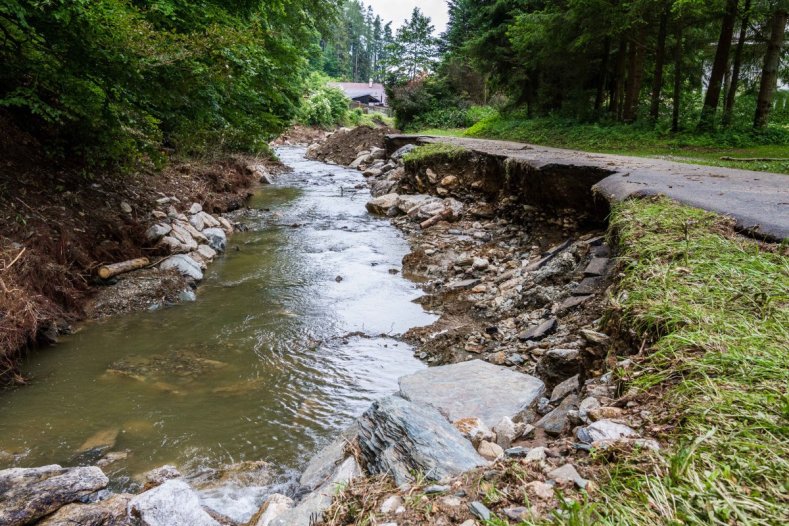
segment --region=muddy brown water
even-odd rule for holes
[[[88,324],[53,347],[33,354],[24,369],[35,380],[28,386],[0,395],[0,468],[58,463],[64,465],[91,464],[108,450],[91,449],[112,442],[109,451],[128,451],[128,457],[105,467],[115,489],[133,489],[137,475],[157,466],[173,464],[189,476],[243,461],[263,460],[271,464],[272,482],[250,487],[230,484],[203,491],[204,502],[230,516],[243,521],[275,486],[289,483],[308,458],[367,408],[371,401],[397,390],[397,378],[423,367],[407,345],[393,338],[412,327],[429,324],[436,318],[413,301],[421,295],[417,286],[397,273],[409,245],[388,221],[370,217],[365,210],[368,190],[352,188],[363,182],[360,172],[304,159],[304,149],[284,147],[278,154],[294,171],[257,193],[249,204],[252,211],[244,221],[252,230],[232,236],[228,253],[210,266],[195,302]]]

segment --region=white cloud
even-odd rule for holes
[[[393,22],[393,29],[400,27],[410,16],[414,7],[419,7],[431,20],[436,29],[437,34],[445,30],[448,19],[448,11],[446,0],[423,0],[419,1],[415,0],[361,0],[366,5],[371,5],[375,13],[381,16],[382,19]]]

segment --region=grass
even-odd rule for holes
[[[352,118],[350,113],[346,125],[351,126],[363,126],[376,127],[382,125],[394,128],[395,126],[394,118],[380,112],[373,112],[369,113],[364,113],[356,114]]]
[[[734,236],[729,221],[714,214],[675,204],[665,199],[628,201],[613,212],[612,226],[618,237],[620,253],[626,265],[618,296],[613,299],[619,324],[652,343],[649,355],[643,360],[628,387],[659,394],[658,408],[665,424],[676,428],[661,460],[645,466],[637,463],[614,463],[608,467],[608,480],[600,480],[603,505],[598,507],[597,524],[748,524],[761,525],[789,523],[789,291],[789,262],[784,245],[772,253],[757,243]]]
[[[555,118],[530,119],[498,115],[483,120],[468,129],[432,129],[419,131],[425,135],[460,136],[507,140],[594,152],[650,157],[668,158],[675,161],[789,174],[789,128],[777,126],[771,127],[767,132],[757,133],[747,130],[729,130],[706,134],[687,132],[675,134],[649,128],[622,124],[590,124]],[[747,162],[722,160],[721,157],[748,158],[773,158],[788,159],[781,161],[761,161]]]
[[[432,159],[438,156],[449,159],[453,159],[469,152],[468,150],[462,147],[445,143],[434,143],[420,146],[412,150],[403,156],[404,163],[409,164],[417,164],[429,159]]]

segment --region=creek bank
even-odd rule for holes
[[[0,238],[0,289],[4,290],[0,298],[0,385],[17,384],[26,382],[18,369],[23,350],[55,342],[60,334],[69,332],[71,323],[97,316],[146,308],[156,300],[177,301],[187,285],[177,275],[165,276],[155,271],[137,271],[138,280],[118,279],[117,300],[110,302],[104,284],[94,275],[101,265],[145,257],[155,261],[170,253],[166,248],[152,244],[146,237],[146,230],[159,219],[151,214],[156,210],[163,211],[157,200],[175,197],[182,203],[199,203],[206,213],[217,215],[243,206],[257,180],[256,174],[246,169],[251,165],[262,165],[273,171],[281,169],[272,161],[237,156],[211,161],[175,161],[163,170],[146,169],[124,174],[98,170],[87,174],[85,167],[54,163],[43,155],[41,145],[12,127],[0,142],[5,147],[1,156],[5,190],[0,193],[0,224],[2,231]]]
[[[240,207],[235,205],[230,213],[210,213],[201,203],[184,201],[176,195],[162,195],[155,200],[144,232],[145,244],[150,253],[155,254],[153,262],[143,270],[128,272],[111,279],[102,281],[85,308],[88,318],[96,319],[145,309],[152,310],[184,301],[194,301],[195,290],[209,264],[228,249],[228,239],[235,231],[244,230],[245,225],[234,220]],[[271,184],[275,172],[283,168],[261,162],[250,162],[243,167],[246,178],[259,184]]]
[[[71,352],[75,340],[96,341],[97,359],[86,362],[96,373],[69,377],[108,387],[94,391],[66,382],[63,411],[68,407],[91,407],[80,403],[87,393],[106,392],[91,412],[103,417],[76,427],[54,415],[30,420],[52,425],[49,432],[62,452],[55,455],[34,451],[17,462],[22,465],[62,462],[66,465],[98,462],[112,481],[112,490],[134,492],[153,488],[137,476],[158,463],[175,462],[186,476],[179,478],[197,490],[202,505],[229,514],[239,523],[253,514],[263,497],[275,489],[293,497],[289,467],[302,460],[298,450],[312,453],[311,444],[326,436],[309,430],[345,425],[375,398],[394,391],[397,377],[422,368],[408,347],[378,335],[430,322],[435,318],[410,301],[419,295],[414,284],[394,275],[408,246],[389,224],[370,217],[364,209],[364,197],[342,192],[363,180],[357,172],[303,160],[303,149],[283,149],[280,154],[297,168],[290,184],[277,185],[251,200],[257,220],[249,219],[250,231],[233,240],[243,249],[229,257],[203,286],[204,300],[185,308],[129,317],[90,327],[67,342]],[[250,482],[246,477],[230,487],[203,488],[193,476],[217,464],[223,465],[228,456],[270,460],[270,481]],[[271,398],[260,384],[275,384],[288,397],[281,412],[254,409]],[[207,325],[218,334],[206,336],[206,321],[219,318],[214,305],[223,310],[232,303],[240,314],[229,322]],[[304,373],[306,389],[289,390],[293,371]],[[275,507],[273,498],[260,516],[282,515],[285,497]],[[167,422],[176,411],[195,416],[197,423],[183,417],[181,429]],[[336,491],[329,485],[326,495],[315,495],[312,500],[320,505]],[[272,321],[298,331],[271,332]],[[224,453],[211,450],[213,437],[221,439]],[[84,516],[102,514],[93,507],[79,510]],[[184,507],[191,506],[182,491],[174,491]],[[252,313],[256,314],[261,323],[247,330]],[[216,421],[227,422],[226,431],[211,434],[217,428]],[[27,454],[12,443],[8,451],[14,455]],[[190,203],[183,203],[175,211],[188,215]],[[131,400],[129,404],[115,402],[116,392]],[[202,401],[204,408],[189,412],[194,400]],[[189,442],[203,429],[208,439]],[[307,325],[304,320],[311,314],[319,324]],[[204,508],[216,521],[231,523]],[[275,360],[258,368],[259,358]],[[152,499],[158,506],[173,499]],[[243,340],[236,336],[243,329],[249,337]],[[136,336],[150,326],[150,336]],[[264,260],[270,252],[285,255]],[[153,327],[161,319],[166,331]],[[118,406],[118,415],[103,409]],[[235,449],[232,441],[250,444]],[[323,393],[349,399],[341,402]],[[269,340],[283,347],[267,347]],[[284,290],[291,301],[281,301]],[[325,381],[310,381],[325,374]],[[156,464],[145,459],[154,454]],[[162,483],[159,476],[149,484]],[[344,465],[353,473],[351,461]],[[231,330],[236,339],[225,337]]]
[[[595,470],[590,451],[656,449],[660,445],[650,437],[650,411],[642,410],[631,393],[620,393],[612,368],[627,369],[636,350],[601,321],[617,264],[607,243],[603,213],[607,206],[593,201],[591,189],[598,174],[563,187],[554,181],[552,196],[541,193],[542,206],[535,205],[507,181],[506,163],[461,149],[422,155],[409,144],[387,154],[382,145],[357,150],[357,157],[349,164],[363,172],[372,191],[368,211],[387,217],[407,235],[413,250],[404,260],[403,274],[421,280],[427,295],[419,301],[442,316],[433,325],[410,330],[405,339],[419,348],[416,355],[434,367],[422,373],[431,389],[418,399],[419,406],[432,407],[475,449],[484,467],[444,473],[412,459],[420,446],[401,434],[407,429],[388,399],[372,407],[360,420],[361,430],[349,447],[368,474],[389,473],[395,483],[377,477],[357,478],[325,513],[329,524],[342,524],[366,510],[383,524],[459,524],[495,515],[513,521],[544,517],[560,506],[559,489],[567,496],[593,491]],[[517,410],[506,403],[506,395],[514,390],[503,380],[509,372],[540,384],[532,403]],[[484,364],[496,370],[492,384],[485,386],[483,371],[475,370],[470,377],[443,374],[442,368]],[[416,496],[419,503],[435,505],[442,513],[427,516],[419,513],[419,506],[394,506],[391,501]],[[525,481],[533,505],[523,508],[513,471],[529,473]],[[453,411],[452,404],[465,394],[479,402],[489,396],[491,402]],[[485,504],[481,487],[501,489],[505,497]],[[428,476],[425,482],[406,476],[414,471],[443,473],[436,480]],[[411,400],[408,386],[414,379],[402,378],[399,396]],[[318,146],[309,149],[310,154],[321,155]],[[396,429],[399,434],[393,439],[387,429]]]

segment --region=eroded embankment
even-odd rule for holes
[[[96,170],[89,174],[84,168],[66,163],[56,164],[42,154],[44,147],[11,126],[6,126],[7,133],[1,138],[3,179],[0,194],[0,225],[3,231],[0,244],[0,385],[25,382],[17,367],[24,349],[53,342],[77,320],[150,307],[153,302],[175,302],[188,284],[176,272],[140,271],[131,279],[119,278],[103,281],[96,277],[98,266],[144,257],[153,263],[172,253],[183,252],[182,247],[159,242],[162,236],[148,234],[152,225],[180,220],[189,223],[188,212],[193,203],[198,203],[206,214],[217,214],[238,208],[243,205],[259,175],[247,167],[268,161],[237,157],[214,161],[176,162],[161,172],[144,170],[125,174]]]
[[[360,152],[351,164],[365,173],[374,198],[366,205],[371,213],[388,216],[407,234],[413,250],[404,260],[403,273],[422,282],[427,295],[420,301],[442,316],[434,325],[408,331],[406,339],[418,346],[417,356],[436,367],[400,380],[401,393],[374,404],[340,442],[315,457],[301,483],[314,492],[278,519],[290,525],[325,508],[330,487],[362,473],[391,475],[398,484],[409,483],[410,490],[397,489],[384,479],[367,479],[354,483],[323,517],[331,524],[348,524],[365,516],[401,524],[454,523],[485,518],[491,511],[514,520],[532,513],[542,516],[560,505],[555,486],[571,496],[591,488],[594,468],[587,466],[588,450],[609,441],[623,447],[658,447],[656,442],[645,439],[644,419],[635,402],[624,408],[611,368],[629,366],[625,355],[638,350],[605,333],[601,319],[615,266],[605,235],[606,203],[594,200],[590,187],[606,174],[550,166],[535,174],[527,165],[443,145],[399,148],[388,159],[379,147]],[[504,463],[480,470],[472,469],[505,458],[524,459],[523,469],[516,475]],[[425,516],[423,508],[406,504],[412,494],[433,494],[426,502],[434,511]],[[483,478],[488,489],[504,492],[497,501],[481,499],[479,492]],[[522,508],[524,490],[533,501],[533,508]],[[512,487],[528,482],[526,489]]]
[[[548,387],[533,405],[507,419],[484,421],[487,413],[510,402],[511,387],[502,381],[497,389],[485,385],[482,367],[471,377],[456,374],[455,365],[432,368],[433,376],[419,401],[437,407],[492,465],[466,471],[461,476],[430,477],[433,464],[420,462],[418,446],[409,467],[423,474],[398,487],[388,475],[358,479],[347,487],[324,514],[325,524],[352,524],[362,520],[406,524],[473,524],[491,519],[500,523],[549,523],[553,518],[577,523],[658,524],[667,521],[702,523],[739,516],[779,523],[785,518],[785,499],[774,481],[785,479],[785,464],[775,457],[786,449],[777,394],[786,380],[786,249],[737,237],[732,220],[657,198],[624,204],[613,210],[617,223],[605,235],[617,243],[624,260],[617,263],[603,239],[598,204],[562,211],[557,196],[592,196],[591,184],[604,173],[593,171],[579,191],[521,194],[501,158],[436,144],[407,154],[404,167],[366,157],[360,162],[377,196],[367,208],[392,217],[407,232],[415,248],[404,267],[426,279],[427,301],[443,314],[436,325],[409,333],[421,347],[420,356],[435,365],[477,358],[540,378]],[[377,406],[363,416],[357,457],[369,473],[389,473],[399,483],[396,463],[381,471],[381,461],[371,453],[364,422],[372,420],[385,427],[393,418]],[[722,469],[737,474],[710,485],[699,474],[723,473]],[[401,379],[401,397],[414,400],[413,379]],[[408,430],[391,439],[393,444],[411,443]],[[486,408],[477,403],[483,394],[498,401]],[[755,305],[747,291],[755,287],[763,291]],[[386,441],[377,446],[382,457],[387,456]],[[450,397],[444,396],[447,382],[455,386]],[[715,502],[715,512],[704,503]]]

